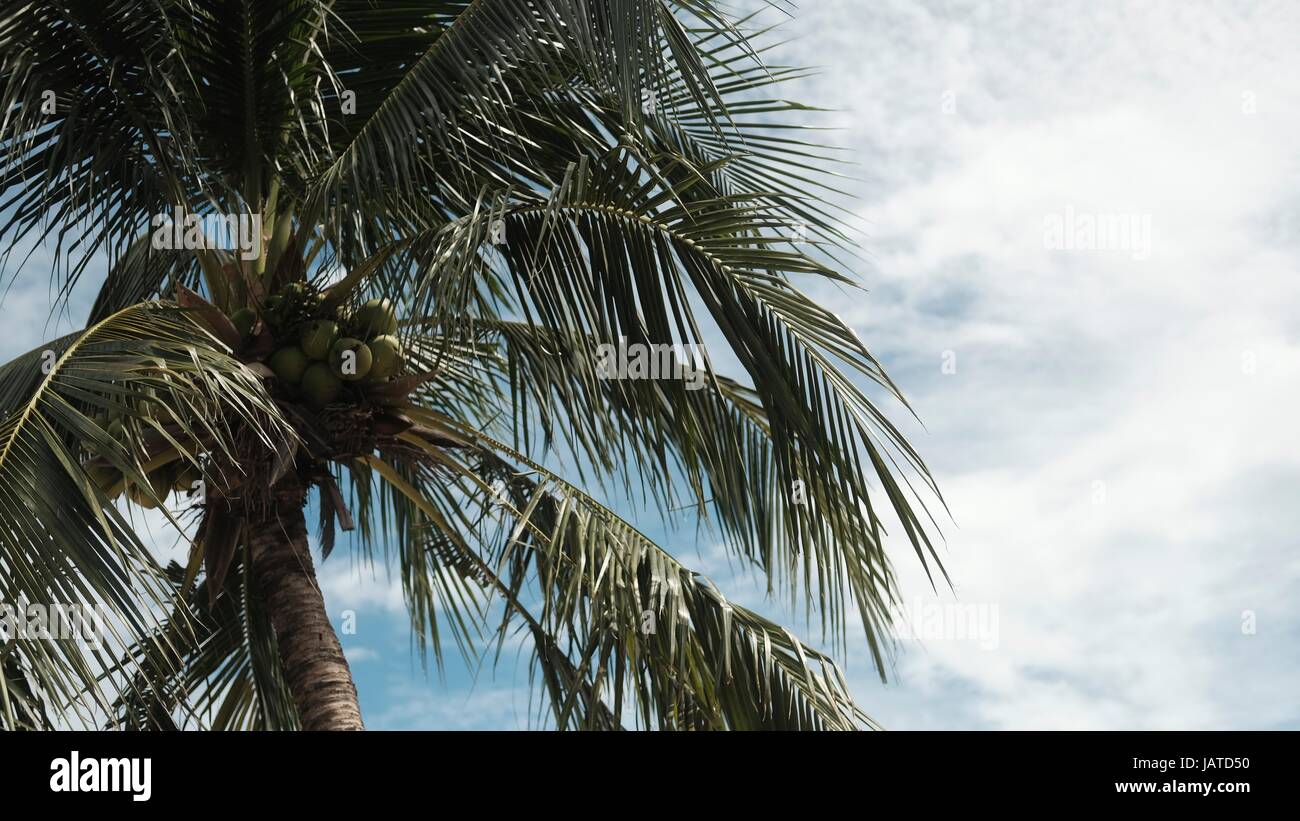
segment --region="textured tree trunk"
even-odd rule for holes
[[[364,730],[358,703],[357,691],[339,641],[327,617],[322,595],[318,586],[308,545],[302,493],[286,493],[277,501],[265,521],[250,521],[253,574],[259,595],[275,631],[281,664],[304,730]]]

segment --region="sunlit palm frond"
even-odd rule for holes
[[[105,711],[130,683],[100,675],[112,665],[114,649],[145,638],[172,605],[172,591],[128,512],[110,503],[111,490],[130,483],[139,488],[138,498],[153,507],[171,491],[154,488],[146,475],[160,465],[181,459],[197,465],[203,453],[225,451],[241,436],[292,437],[256,375],[235,360],[181,310],[165,304],[141,304],[109,316],[62,344],[62,352],[30,354],[6,366],[3,422],[0,433],[0,602],[102,608],[106,635],[100,646],[52,637],[15,641],[10,654],[54,717],[74,722],[93,723],[93,710]],[[116,415],[122,431],[119,439],[104,428],[109,412]],[[17,376],[20,367],[36,368],[35,387]],[[16,395],[32,386],[26,397],[15,403]]]
[[[814,597],[833,633],[842,634],[845,590],[865,626],[879,666],[892,593],[891,574],[882,543],[888,509],[923,562],[941,567],[928,533],[931,522],[924,494],[936,492],[923,461],[852,375],[867,380],[906,408],[899,391],[858,337],[836,314],[812,301],[795,283],[800,280],[848,284],[845,278],[795,245],[780,230],[787,224],[767,197],[680,200],[673,191],[645,180],[625,154],[614,153],[597,169],[582,164],[546,199],[516,191],[509,201],[432,232],[409,249],[421,274],[409,291],[416,327],[495,332],[504,345],[511,421],[516,435],[539,416],[544,434],[557,430],[585,464],[616,475],[630,465],[663,499],[673,499],[679,478],[690,503],[714,511],[733,552],[754,562],[773,582]],[[598,370],[599,345],[634,345],[695,351],[706,364],[712,359],[706,338],[725,341],[715,356],[735,355],[749,382],[745,408],[733,408],[711,364],[696,384],[671,374],[652,380],[609,380]],[[505,242],[488,242],[488,226],[497,219],[505,226]],[[870,490],[868,474],[879,482],[881,491]]]
[[[551,720],[559,727],[640,726],[667,729],[852,729],[874,726],[855,704],[835,663],[795,638],[787,629],[727,600],[715,586],[691,572],[637,530],[572,485],[507,446],[435,414],[412,409],[412,418],[453,430],[465,439],[462,447],[433,446],[416,431],[401,438],[419,457],[398,450],[365,460],[410,504],[406,550],[426,556],[438,573],[504,601],[496,637],[504,643],[516,621],[533,642],[535,668],[547,692]]]

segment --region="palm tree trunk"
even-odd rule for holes
[[[302,492],[281,493],[264,521],[250,521],[252,568],[255,583],[276,635],[281,666],[294,699],[302,726],[306,730],[364,730],[355,685],[338,639],[328,619],[308,546]]]

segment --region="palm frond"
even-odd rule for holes
[[[179,89],[172,81],[182,45],[161,4],[128,0],[103,4],[75,3],[10,5],[0,20],[0,103],[5,113],[0,128],[0,214],[0,237],[12,243],[29,235],[38,240],[55,239],[54,264],[67,263],[60,289],[65,296],[99,250],[119,254],[147,224],[148,217],[170,204],[184,202],[201,189],[189,138],[193,133]]]
[[[158,613],[169,611],[174,595],[126,512],[111,503],[112,488],[132,483],[141,490],[136,497],[156,507],[169,492],[153,487],[147,474],[169,461],[185,460],[198,465],[202,454],[228,450],[237,436],[292,437],[257,376],[232,358],[182,310],[166,304],[141,304],[108,316],[65,344],[57,359],[24,357],[7,367],[5,411],[0,431],[0,601],[83,607],[103,612],[106,635],[98,645],[52,638],[17,641],[10,653],[54,716],[73,723],[91,723],[129,683],[100,676],[113,662],[113,649],[142,640],[157,626]],[[40,376],[29,396],[14,406],[13,397],[24,385],[17,372],[21,366],[35,367]],[[100,425],[111,411],[122,421],[121,439]]]
[[[436,540],[462,558],[465,577],[504,594],[507,603],[496,635],[504,640],[511,620],[521,618],[534,641],[534,661],[548,689],[553,720],[559,728],[630,722],[665,729],[853,729],[873,725],[852,699],[835,663],[768,619],[728,601],[716,587],[692,573],[636,529],[572,485],[505,445],[437,414],[411,410],[413,418],[455,430],[467,443],[458,453],[427,443],[416,433],[401,437],[429,461],[406,460],[418,478],[408,480],[380,456],[366,461],[419,511],[425,542]],[[504,538],[486,538],[484,524],[468,530],[448,510],[464,510],[468,503],[509,517]],[[521,602],[530,588],[539,600],[532,613]]]
[[[135,239],[123,254],[109,266],[89,314],[87,322],[92,324],[133,305],[153,300],[174,293],[178,285],[190,288],[197,287],[199,267],[196,258],[152,248],[150,232]]]
[[[212,601],[204,585],[194,583],[184,568],[173,562],[165,572],[183,604],[146,640],[127,649],[115,671],[131,677],[133,686],[114,701],[111,726],[138,729],[291,730],[301,726],[278,664],[274,633],[251,586],[246,563],[225,578],[224,595]]]
[[[849,284],[843,276],[790,243],[770,196],[682,200],[672,190],[647,182],[624,152],[615,152],[599,168],[575,167],[567,180],[544,200],[518,191],[511,202],[440,228],[410,247],[420,258],[410,303],[420,325],[453,334],[465,326],[499,330],[509,344],[508,387],[516,433],[538,412],[545,433],[557,428],[584,463],[615,474],[631,463],[650,487],[671,495],[676,471],[682,471],[694,505],[713,509],[734,553],[756,563],[770,580],[819,604],[831,634],[842,635],[844,590],[856,606],[879,668],[893,585],[883,545],[884,509],[891,510],[923,564],[943,568],[927,531],[932,522],[922,493],[938,493],[921,458],[850,373],[865,379],[907,407],[897,388],[850,327],[795,286],[797,277]],[[700,351],[706,384],[702,390],[681,378],[611,381],[598,368],[600,344]],[[725,340],[750,382],[747,411],[738,414],[714,376],[705,340],[708,328]],[[489,244],[486,229],[493,219],[505,224],[506,243]],[[877,501],[867,482],[868,470],[880,484],[887,504]],[[495,318],[506,311],[518,317],[510,326]]]

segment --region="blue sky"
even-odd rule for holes
[[[844,665],[861,705],[889,728],[1299,728],[1300,558],[1300,438],[1295,421],[1300,399],[1300,153],[1300,6],[1289,2],[992,3],[819,0],[805,3],[784,29],[796,38],[769,55],[773,62],[821,66],[822,72],[784,94],[836,110],[815,120],[855,159],[856,216],[863,227],[865,297],[830,289],[820,293],[852,324],[906,392],[924,423],[905,428],[930,464],[952,510],[944,556],[957,589],[933,593],[905,541],[890,545],[912,613],[955,602],[996,616],[996,646],[943,632],[903,641],[888,685],[879,684],[860,633],[851,631]],[[497,669],[467,670],[451,656],[445,678],[422,674],[411,647],[399,590],[383,571],[358,570],[341,549],[319,571],[331,615],[355,610],[358,632],[344,637],[371,728],[511,728],[529,724],[525,672],[508,652]],[[812,632],[742,577],[693,528],[665,535],[655,514],[623,508],[735,599]],[[1045,226],[1067,215],[1137,215],[1150,221],[1149,249],[1057,250],[1045,241]],[[51,294],[40,277],[26,277],[4,296],[0,358],[7,359],[70,326],[48,321]],[[160,552],[180,556],[161,533]]]

